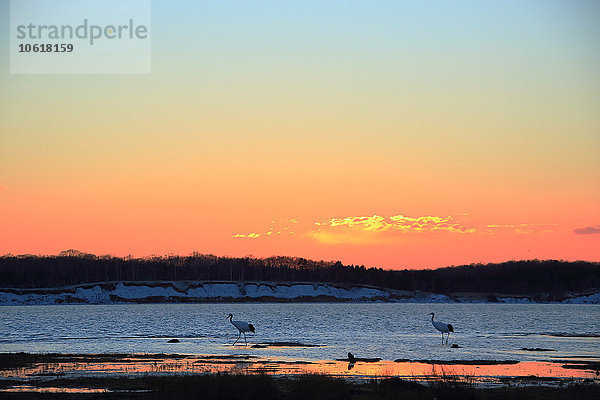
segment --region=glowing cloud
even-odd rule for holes
[[[334,218],[328,221],[314,222],[309,225],[301,224],[294,218],[286,220],[284,224],[276,228],[272,226],[263,233],[234,234],[232,238],[258,239],[273,238],[278,236],[295,234],[286,223],[294,224],[301,236],[312,238],[320,242],[333,244],[342,243],[383,243],[393,241],[405,234],[414,234],[430,232],[473,233],[476,229],[459,224],[451,217],[428,216],[412,217],[401,215],[395,215],[388,217],[374,215],[372,216],[355,216],[339,218]],[[273,220],[272,225],[277,225]]]
[[[401,215],[395,215],[388,217],[375,215],[371,216],[359,216],[340,218],[334,218],[326,222],[315,222],[317,228],[306,234],[320,242],[333,244],[338,243],[370,243],[389,242],[399,239],[403,234],[433,232],[438,231],[456,233],[473,233],[476,229],[459,224],[451,217],[428,216],[412,217]]]
[[[292,219],[286,220],[282,222],[275,220],[271,221],[270,227],[264,231],[259,233],[255,232],[249,233],[248,234],[238,233],[232,235],[232,238],[250,239],[259,239],[273,238],[284,235],[293,235],[294,233],[288,224],[298,224],[298,221],[293,218]]]
[[[268,232],[264,234],[255,233],[243,234],[235,234],[231,237],[236,238],[252,238],[252,239],[261,237],[261,236],[270,234],[272,232]]]

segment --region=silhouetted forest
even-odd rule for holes
[[[8,255],[0,256],[0,288],[47,288],[97,282],[120,281],[173,281],[177,280],[254,281],[269,281],[280,282],[299,281],[370,285],[401,290],[416,290],[447,294],[461,292],[536,295],[543,294],[552,297],[571,291],[583,291],[600,287],[600,263],[596,262],[541,260],[510,261],[497,264],[476,264],[448,267],[430,270],[388,270],[352,265],[344,265],[340,262],[314,261],[296,257],[242,258],[220,257],[195,253],[189,256],[156,256],[144,258],[100,256],[68,250],[56,256]]]

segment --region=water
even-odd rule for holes
[[[291,358],[298,360],[328,360],[346,357],[348,350],[358,357],[379,357],[385,360],[405,359],[418,360],[499,360],[542,361],[572,357],[600,358],[600,305],[514,304],[341,304],[334,303],[244,304],[167,304],[12,306],[0,307],[0,352],[115,353],[249,354],[262,357]],[[254,348],[242,346],[231,346],[239,334],[226,318],[229,313],[234,313],[234,320],[248,321],[256,325],[256,335],[248,334],[249,343],[280,342],[298,342],[322,347],[280,347]],[[440,334],[433,327],[427,314],[434,311],[437,319],[454,325],[455,333],[450,335],[449,345],[442,345]],[[542,348],[557,350],[550,352],[522,352],[521,348]],[[173,344],[166,343],[171,338],[177,338],[182,342]],[[450,348],[450,344],[458,344],[463,348]]]

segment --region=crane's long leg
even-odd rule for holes
[[[235,345],[237,342],[241,337],[241,332],[240,330],[238,337],[234,343],[233,345]]]
[[[443,336],[443,332],[441,332],[442,342],[443,345],[444,343]]]
[[[446,344],[448,344],[448,343],[450,332],[448,332],[447,335]]]
[[[247,343],[245,331],[244,333],[245,344],[247,347]]]

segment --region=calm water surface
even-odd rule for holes
[[[600,358],[600,305],[565,305],[547,304],[531,305],[485,304],[245,304],[185,304],[10,306],[0,307],[0,352],[121,353],[249,354],[264,357],[281,357],[308,360],[325,360],[345,357],[348,351],[359,357],[378,357],[388,360],[403,358],[414,360],[480,359],[538,361],[570,357]],[[269,342],[299,342],[323,347],[305,348],[284,347],[255,348],[232,345],[237,337],[237,331],[225,317],[230,313],[234,313],[234,320],[248,321],[256,325],[256,335],[248,334],[249,344]],[[442,345],[440,335],[433,327],[427,313],[436,311],[436,319],[453,324],[455,331],[447,345]],[[542,348],[557,350],[550,352],[529,352],[521,348]],[[177,338],[182,342],[173,344],[166,343],[171,338]],[[450,344],[458,344],[463,348],[451,349]]]

